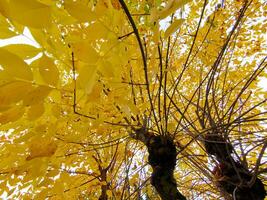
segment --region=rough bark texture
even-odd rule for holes
[[[249,184],[253,176],[243,165],[237,162],[233,161],[231,163],[227,162],[221,162],[219,166],[216,167],[216,171],[215,172],[219,179],[218,179],[217,183],[218,187],[223,188],[227,193],[232,194],[232,195],[235,199],[236,200],[264,200],[266,193],[264,186],[260,179],[256,178],[255,182],[250,185]]]
[[[186,200],[186,199],[177,189],[177,185],[175,180],[173,176],[173,170],[162,168],[158,166],[159,167],[153,167],[153,171],[151,180],[151,184],[155,187],[160,196],[163,200]]]
[[[205,137],[205,143],[204,143],[206,151],[208,154],[213,155],[215,156],[217,160],[222,161],[230,161],[231,154],[233,151],[233,146],[228,142],[226,140],[222,135],[220,135],[212,133],[208,133]]]
[[[216,183],[218,187],[222,190],[226,192],[230,195],[236,200],[264,200],[266,193],[264,186],[262,182],[259,178],[256,178],[254,182],[250,182],[253,178],[253,174],[243,165],[232,158],[231,154],[233,151],[233,146],[227,140],[217,133],[211,133],[213,134],[208,133],[205,138],[204,144],[206,151],[209,155],[214,155],[219,163],[214,169],[213,173],[216,178]]]
[[[135,130],[134,138],[143,142],[147,147],[149,154],[148,159],[148,163],[152,166],[153,172],[151,178],[151,183],[155,188],[162,199],[163,200],[187,200],[178,190],[176,181],[174,177],[174,171],[176,163],[176,154],[177,156],[176,148],[174,144],[172,139],[164,136],[159,136],[161,135],[156,136],[151,133],[149,133],[146,129],[142,128],[142,129]]]
[[[151,183],[156,189],[159,194],[163,200],[185,200],[186,198],[178,191],[176,182],[173,175],[176,162],[176,149],[173,141],[168,138],[160,136],[154,136],[150,138],[150,139],[147,145],[148,150],[149,154],[149,164],[153,167],[153,171],[151,179]]]

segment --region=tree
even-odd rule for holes
[[[2,198],[17,199],[161,199],[215,199],[264,200],[266,193],[264,186],[267,180],[266,171],[266,119],[267,97],[260,81],[266,79],[267,53],[266,37],[267,5],[263,0],[213,0],[209,1],[175,0],[75,0],[0,0],[0,38],[5,39],[24,34],[27,29],[32,36],[24,35],[38,43],[38,47],[22,44],[9,44],[0,48],[0,115],[1,133],[0,194]]]

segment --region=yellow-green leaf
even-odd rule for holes
[[[40,103],[42,100],[43,102],[46,97],[47,97],[51,90],[51,88],[46,86],[38,86],[38,87],[28,93],[23,100],[24,105],[32,105]]]
[[[45,4],[39,2],[35,0],[10,0],[9,2],[10,16],[12,19],[22,24],[23,25],[35,28],[46,28],[50,26],[51,22],[51,8]]]
[[[33,89],[32,84],[27,82],[17,81],[13,81],[15,82],[10,82],[6,84],[0,86],[0,104],[3,105],[7,105],[18,102],[19,101],[23,99],[27,94],[29,92]]]
[[[0,0],[0,12],[3,16],[8,17],[9,13],[8,1],[6,0]]]
[[[103,24],[99,22],[96,22],[92,24],[85,29],[86,35],[86,36],[88,39],[89,40],[94,40],[92,41],[99,39],[107,37],[107,35],[109,32],[109,31]]]
[[[85,42],[75,43],[73,46],[74,51],[74,55],[80,60],[87,63],[94,64],[99,60],[99,55],[96,51],[91,45],[89,41],[87,42]]]
[[[0,124],[2,124],[2,125],[7,123],[16,121],[22,116],[24,112],[24,108],[20,106],[15,106],[10,109],[4,112],[0,113]]]
[[[180,8],[191,1],[192,0],[169,0],[166,6],[163,10],[159,12],[159,18],[162,19],[166,18],[167,17],[173,13],[178,9]]]
[[[33,79],[32,74],[32,72],[28,64],[24,62],[21,58],[14,54],[2,48],[0,48],[0,78],[5,79],[14,79],[16,78],[26,80],[31,80]]]
[[[59,180],[58,179],[54,185],[53,190],[52,188],[53,192],[55,192],[56,194],[60,194],[60,195],[64,193],[64,184],[61,184],[63,183]]]
[[[98,68],[102,75],[110,78],[115,76],[115,71],[114,66],[111,62],[104,60],[102,60]]]
[[[95,102],[99,101],[101,97],[101,93],[103,89],[103,86],[101,84],[97,83],[96,83],[92,89],[90,94],[88,95],[87,96],[87,101],[94,102]]]
[[[53,60],[45,55],[41,58],[40,57],[39,66],[39,72],[42,78],[47,84],[55,86],[57,85],[59,77],[59,72],[56,65],[55,65]]]
[[[10,30],[6,27],[4,27],[0,25],[0,39],[6,39],[12,37],[16,35],[16,33]]]
[[[78,71],[79,75],[77,79],[77,82],[81,88],[83,88],[87,94],[90,94],[92,91],[94,84],[95,86],[96,78],[97,66],[95,65],[85,65]]]
[[[165,32],[164,37],[167,38],[176,31],[177,31],[178,27],[179,29],[180,27],[184,21],[184,19],[178,19],[174,21],[173,22],[168,28],[167,28]]]
[[[52,115],[56,117],[56,118],[60,118],[61,114],[61,107],[57,105],[53,105],[51,109],[51,111]]]
[[[9,23],[8,23],[6,18],[0,14],[0,39],[6,39],[14,36],[17,35],[14,31],[12,31]],[[1,8],[1,2],[0,4],[0,10]]]
[[[34,120],[38,118],[43,115],[45,108],[44,110],[44,105],[43,103],[39,103],[39,104],[32,105],[29,109],[27,115],[27,116],[29,120]]]
[[[64,3],[64,7],[70,15],[81,22],[83,22],[95,20],[95,15],[92,10],[93,9],[89,8],[86,4],[78,3],[80,2],[75,2],[68,0],[66,0]]]
[[[55,141],[50,138],[46,137],[44,138],[39,137],[35,137],[30,141],[29,148],[30,154],[27,158],[27,160],[30,160],[39,157],[48,157],[52,156],[55,152],[57,148],[57,143],[56,145]]]
[[[35,56],[39,53],[40,53],[40,49],[35,47],[31,45],[23,44],[13,44],[5,46],[3,48],[15,54],[23,59],[27,59],[31,58]]]

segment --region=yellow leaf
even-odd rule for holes
[[[45,55],[41,58],[40,57],[39,66],[39,71],[41,76],[46,83],[50,85],[56,86],[59,78],[59,72],[56,65],[55,65],[53,60]]]
[[[3,27],[1,24],[1,20],[0,22],[0,39],[5,39],[18,35],[16,33],[8,29],[8,27]]]
[[[95,23],[89,25],[85,30],[86,36],[89,39],[87,40],[92,40],[92,41],[103,38],[107,37],[107,35],[109,32],[109,31],[103,24],[99,22],[95,22]]]
[[[7,0],[0,0],[0,12],[3,16],[8,17],[9,13],[8,2]]]
[[[48,195],[48,193],[50,189],[46,188],[46,189],[40,191],[42,192],[37,193],[35,197],[37,199],[46,199]]]
[[[13,122],[18,120],[23,114],[24,113],[24,109],[20,106],[14,106],[14,107],[2,113],[0,113],[0,124],[5,124],[9,122]]]
[[[61,107],[57,105],[53,105],[51,109],[52,114],[57,118],[60,118],[61,114]]]
[[[169,26],[165,32],[164,37],[165,38],[167,38],[173,33],[181,26],[184,21],[184,19],[178,19],[174,21],[173,22],[170,26]]]
[[[19,81],[14,81],[0,86],[0,105],[7,105],[18,102],[19,101],[23,99],[27,94],[29,92],[33,89],[32,84],[30,83]]]
[[[53,90],[49,95],[50,98],[53,103],[61,103],[62,101],[62,93],[58,90]]]
[[[10,190],[10,189],[7,184],[7,179],[6,181],[2,181],[0,184],[0,196],[3,196],[5,192]]]
[[[4,16],[0,15],[0,39],[6,39],[14,36],[18,34],[14,32],[15,31],[10,30],[10,26],[8,22],[7,23],[7,19]],[[1,0],[0,1],[0,10],[1,8]]]
[[[107,190],[106,192],[109,198],[111,198],[113,195],[111,190]]]
[[[192,0],[169,0],[166,6],[163,10],[159,12],[159,19],[163,19],[167,17],[176,11],[176,10],[180,8],[191,1]]]
[[[32,72],[28,64],[24,62],[21,58],[14,54],[2,48],[0,48],[0,78],[4,79],[8,79],[17,78],[25,80],[29,80],[31,81],[33,79],[32,74]]]
[[[11,106],[9,105],[1,105],[0,103],[0,112],[6,111],[7,110],[11,108]]]
[[[94,84],[95,86],[97,71],[97,66],[95,65],[83,65],[79,71],[78,70],[79,75],[77,79],[77,82],[81,88],[83,88],[87,94],[90,94],[92,91]]]
[[[39,103],[39,104],[32,105],[29,109],[28,111],[28,115],[27,115],[29,120],[34,120],[38,118],[43,114],[45,109],[44,110],[44,106],[43,103]]]
[[[52,191],[53,189],[53,193],[54,192],[57,194],[63,194],[64,192],[64,184],[61,184],[63,183],[59,180],[55,182],[57,183],[54,184]]]
[[[120,6],[119,0],[111,0],[111,3],[114,9],[119,10],[121,9],[121,4]]]
[[[110,78],[115,76],[115,74],[114,67],[112,63],[108,61],[102,61],[99,66],[99,70],[101,73],[103,75]]]
[[[50,7],[46,5],[35,0],[10,0],[9,3],[10,14],[11,18],[20,23],[23,25],[35,28],[45,28],[50,26],[52,20],[51,19],[51,11]]]
[[[37,125],[35,128],[35,131],[40,134],[46,133],[48,128],[46,124],[39,124],[41,125]]]
[[[30,160],[39,157],[51,157],[55,152],[57,148],[57,143],[56,145],[55,141],[50,138],[46,137],[47,138],[35,137],[31,139],[29,146],[29,150],[30,154],[27,158],[27,160]]]
[[[64,3],[64,7],[70,15],[81,22],[88,22],[94,20],[95,20],[95,15],[92,10],[93,9],[89,8],[86,4],[84,4],[77,2],[73,2],[70,0],[66,0]]]
[[[32,28],[30,29],[29,29],[31,34],[36,42],[41,46],[45,46],[47,42],[47,37],[48,37],[42,29],[36,29]]]
[[[107,183],[104,179],[104,181],[99,182],[99,185],[104,186],[108,185],[107,184]]]
[[[28,93],[23,100],[24,105],[32,105],[40,103],[42,100],[43,102],[46,97],[47,97],[51,90],[52,89],[46,86],[39,86],[37,87],[33,90]]]
[[[152,40],[157,44],[159,42],[160,38],[160,27],[158,22],[155,22],[155,23],[152,30],[153,32],[153,36]]]
[[[53,0],[38,0],[39,2],[44,4],[47,5],[51,5],[49,6],[54,5],[55,1]]]
[[[93,88],[90,94],[88,95],[87,96],[87,102],[98,102],[101,97],[101,93],[103,89],[102,85],[101,85],[97,83],[96,83]]]
[[[107,11],[108,10],[108,6],[107,4],[109,3],[105,2],[108,0],[100,0],[102,1],[98,1],[95,8],[96,14],[98,18],[99,16],[99,18],[103,16]]]
[[[28,59],[33,57],[37,55],[40,51],[41,50],[33,46],[25,44],[12,44],[10,45],[4,46],[3,49],[5,49],[15,54],[23,59]]]
[[[79,59],[79,60],[87,63],[94,64],[98,61],[99,57],[99,55],[96,51],[91,45],[89,41],[88,42],[84,42],[76,43],[73,45],[74,53],[75,58]]]
[[[130,184],[133,185],[137,183],[139,179],[139,174],[137,173],[133,175],[130,180]]]

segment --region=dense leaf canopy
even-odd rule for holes
[[[260,182],[267,183],[267,156],[266,152],[267,140],[266,124],[267,116],[267,96],[263,86],[266,79],[267,53],[267,3],[263,0],[95,0],[0,0],[0,42],[21,35],[32,43],[26,44],[17,43],[13,44],[5,43],[0,50],[0,198],[21,199],[160,199],[157,185],[151,184],[150,177],[156,173],[159,165],[152,156],[154,149],[151,138],[158,136],[168,138],[170,150],[173,144],[176,149],[176,165],[173,171],[178,190],[188,199],[202,199],[235,198],[235,194],[221,185],[230,175],[222,173],[218,168],[224,156],[241,165],[249,175],[250,184]],[[213,150],[220,148],[219,142],[212,146],[208,142],[213,139],[224,144],[224,153]],[[214,139],[210,133],[220,135],[220,139]],[[242,177],[242,171],[238,175]]]

